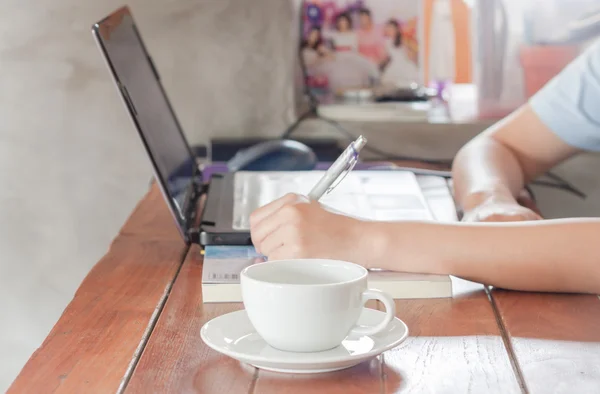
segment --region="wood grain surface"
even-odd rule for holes
[[[520,393],[521,389],[504,343],[494,314],[483,286],[458,279],[453,278],[454,294],[453,299],[397,300],[397,315],[409,326],[410,336],[406,342],[384,354],[384,372],[402,376],[402,384],[398,388],[386,386],[386,392],[418,393],[422,392],[449,393]]]
[[[142,348],[144,336],[151,330],[154,316],[160,312],[159,307],[166,297],[187,250],[173,225],[173,220],[154,188],[138,205],[123,228],[124,232],[113,241],[107,253],[94,267],[83,281],[71,302],[42,345],[31,357],[9,389],[8,393],[41,393],[54,392],[75,393],[116,392],[124,380],[128,370],[137,358],[137,351]]]
[[[495,289],[491,294],[508,336],[517,362],[522,372],[528,392],[533,394],[542,393],[600,393],[600,300],[594,295],[524,293],[499,290]]]
[[[157,184],[153,184],[148,192],[138,204],[119,232],[117,239],[124,237],[138,237],[142,238],[146,241],[155,240],[163,241],[168,240],[180,242],[182,238],[177,228],[176,222],[163,197]]]
[[[200,336],[200,328],[212,318],[243,308],[241,303],[229,304],[219,303],[203,304],[201,283],[202,267],[202,256],[197,246],[192,246],[170,294],[169,298],[127,387],[126,393],[146,393],[150,392],[163,393],[245,393],[250,390],[255,374],[254,368],[243,367],[235,360],[214,351],[204,344]]]

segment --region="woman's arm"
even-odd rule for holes
[[[413,272],[450,274],[458,277],[507,289],[533,291],[578,292],[600,294],[600,243],[597,238],[600,233],[600,219],[566,219],[536,222],[469,224],[410,223],[367,223],[362,225],[365,235],[374,239],[372,244],[380,246],[372,249],[373,255],[363,255],[364,262],[366,266]]]
[[[529,105],[525,105],[519,110],[484,132],[465,145],[456,155],[453,166],[453,180],[457,202],[467,213],[484,204],[510,204],[517,205],[516,198],[526,184],[556,165],[579,151],[561,140],[543,123]]]
[[[272,260],[295,258],[327,258],[351,261],[367,267],[419,273],[449,274],[482,283],[515,290],[600,293],[600,219],[574,219],[504,223],[457,223],[445,224],[433,222],[385,222],[363,221],[327,211],[318,203],[304,200],[294,195],[288,195],[255,211],[251,217],[251,231],[253,243],[257,250]]]
[[[591,150],[600,151],[600,113],[596,109],[600,96],[600,41],[596,41],[533,96],[518,110],[468,143],[456,156],[453,171],[457,199],[465,211],[476,211],[487,204],[489,212],[498,211],[501,220],[503,211],[514,209],[516,205],[515,198],[525,184],[581,150]]]

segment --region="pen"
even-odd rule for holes
[[[331,189],[333,184],[345,170],[351,170],[351,166],[357,161],[360,150],[363,148],[367,141],[362,135],[361,135],[347,147],[326,172],[313,188],[308,195],[309,200],[318,201],[323,195]]]

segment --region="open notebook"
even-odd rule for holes
[[[444,179],[433,176],[416,176],[408,171],[397,177],[398,182],[392,185],[388,182],[379,184],[377,177],[370,174],[368,178],[363,178],[358,172],[349,174],[332,193],[324,197],[321,201],[330,208],[343,213],[369,220],[425,220],[454,221],[452,197]],[[263,262],[265,258],[257,253],[252,246],[207,246],[204,251],[203,275],[202,280],[203,302],[241,302],[240,273],[248,265]],[[369,286],[386,292],[396,299],[411,298],[443,298],[452,296],[452,283],[448,275],[415,274],[377,270],[372,270],[369,274]],[[262,195],[249,196],[243,200],[237,200],[235,205],[238,210],[234,215],[240,228],[246,228],[246,213],[288,192],[297,192],[306,193],[303,188],[312,186],[316,181],[317,174],[305,173],[287,183],[281,183],[276,174],[257,175],[256,179],[245,178],[244,182],[261,182]],[[237,187],[243,188],[249,185],[239,183]]]
[[[367,171],[353,171],[347,174],[332,191],[321,198],[320,202],[331,210],[361,219],[381,221],[409,220],[432,220],[433,218],[416,177],[411,171],[387,171],[369,170]],[[246,172],[243,177],[236,177],[234,184],[234,201],[233,228],[239,230],[248,229],[250,212],[290,192],[307,195],[326,171],[297,171],[291,177],[289,172]],[[257,190],[261,193],[251,193]]]

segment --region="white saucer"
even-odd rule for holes
[[[394,318],[386,330],[375,335],[365,336],[348,336],[341,345],[333,349],[321,352],[307,353],[299,353],[280,351],[268,345],[258,334],[253,327],[248,318],[245,309],[220,316],[206,323],[201,330],[201,338],[208,346],[217,351],[240,361],[258,368],[277,372],[294,373],[317,373],[335,371],[351,367],[376,356],[387,350],[395,347],[405,340],[408,335],[408,328],[400,319]],[[359,325],[374,325],[382,321],[386,313],[364,307],[358,322]]]

